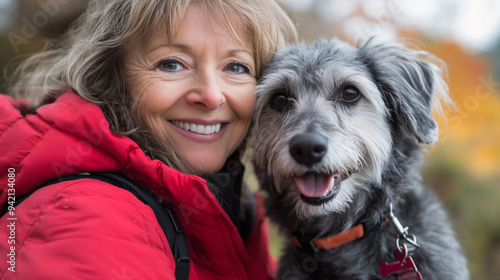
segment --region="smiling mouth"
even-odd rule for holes
[[[301,193],[301,199],[305,202],[312,205],[320,205],[325,203],[329,201],[335,197],[340,191],[342,182],[349,177],[349,174],[341,174],[337,172],[330,174],[325,174],[309,172],[301,176],[295,177],[294,176],[294,180],[298,188]]]
[[[172,124],[176,126],[185,130],[193,132],[198,134],[207,135],[217,133],[220,131],[222,124],[220,123],[212,125],[205,125],[192,123],[176,121],[174,120],[175,121],[170,121]]]

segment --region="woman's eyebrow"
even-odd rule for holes
[[[248,51],[244,49],[232,49],[234,50],[230,50],[226,53],[231,56],[234,55],[241,53],[247,54],[251,56],[253,55]]]
[[[189,45],[180,43],[175,44],[171,44],[165,43],[154,47],[149,50],[149,52],[153,52],[163,47],[174,48],[179,49],[183,51],[189,52],[193,50],[192,49]],[[233,49],[226,52],[228,56],[232,56],[237,54],[242,53],[252,56],[252,54],[247,50],[243,48],[241,49]]]
[[[175,48],[187,51],[190,51],[191,49],[191,47],[185,44],[173,44],[166,43],[155,46],[148,51],[151,52],[152,52],[157,50],[163,47]]]

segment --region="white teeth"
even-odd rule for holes
[[[333,190],[329,189],[327,190],[329,191],[327,191],[323,194],[319,197],[325,197]]]
[[[333,178],[328,189],[324,194],[319,197],[325,197],[333,190],[334,186],[334,180]]]
[[[183,129],[200,134],[204,134],[206,135],[215,133],[219,132],[221,128],[221,124],[219,123],[215,125],[204,125],[191,123],[175,121],[171,121],[171,123]]]

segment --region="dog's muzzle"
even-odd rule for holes
[[[347,177],[337,172],[330,174],[326,174],[311,172],[306,173],[293,178],[298,188],[301,193],[301,197],[304,202],[314,205],[320,205],[327,202],[335,197],[340,190],[340,183]],[[294,136],[291,140],[289,146],[289,152],[292,157],[297,163],[310,167],[317,163],[322,161],[328,150],[328,139],[320,134],[316,133],[304,133]]]

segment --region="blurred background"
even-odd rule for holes
[[[440,118],[440,141],[430,150],[428,163],[424,169],[424,180],[441,198],[448,212],[469,259],[469,266],[473,279],[498,279],[500,270],[500,0],[278,0],[296,23],[301,40],[309,42],[320,37],[338,37],[354,44],[373,36],[385,41],[395,41],[409,38],[421,42],[421,48],[434,54],[444,60],[448,66],[448,79],[451,95],[455,102],[455,109],[446,109],[446,118]],[[0,66],[4,70],[8,62],[17,57],[39,51],[50,39],[57,38],[86,7],[86,0],[0,0]],[[278,257],[282,244],[273,227],[271,240],[273,253]],[[0,92],[5,92],[6,80],[4,74],[0,80]]]

